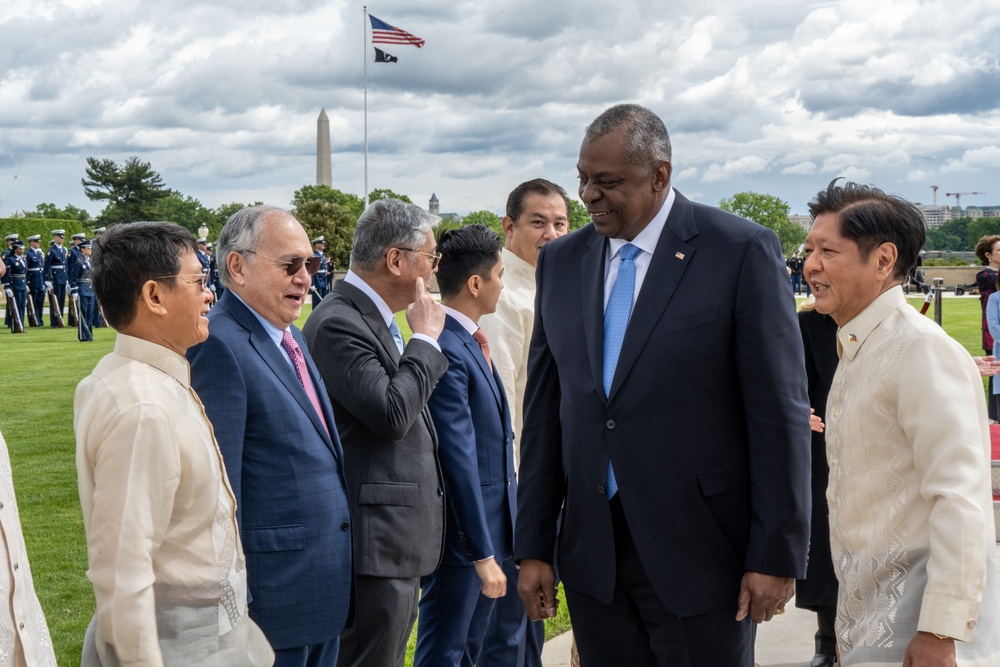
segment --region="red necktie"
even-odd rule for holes
[[[491,361],[488,339],[481,328],[476,330],[476,331],[473,335],[474,340],[478,343],[482,351],[488,366],[492,372],[493,369]]]
[[[318,397],[310,377],[303,353],[289,331],[285,330],[282,335],[281,347],[285,350],[292,362],[297,376],[321,421],[329,434],[329,432]]]

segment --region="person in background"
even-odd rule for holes
[[[980,238],[975,247],[975,253],[985,267],[976,274],[976,281],[982,312],[982,348],[987,356],[993,353],[994,346],[994,338],[989,329],[986,319],[986,310],[990,296],[997,291],[998,275],[1000,268],[1000,235],[990,235]],[[1000,407],[995,393],[994,380],[990,376],[987,389],[987,396],[988,418],[994,423],[1000,420]]]

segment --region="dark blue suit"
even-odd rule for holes
[[[66,288],[68,281],[67,258],[68,254],[65,247],[53,245],[49,249],[45,258],[44,267],[45,280],[52,282],[52,292],[55,298],[60,316],[64,310],[65,304]],[[50,311],[50,326],[55,327],[59,326],[56,314]]]
[[[312,287],[316,289],[312,294],[312,305],[315,310],[323,299],[329,292],[329,281],[328,276],[329,262],[325,255],[316,249],[312,255],[322,258],[319,270],[312,277]]]
[[[238,505],[238,518],[246,557],[250,594],[249,612],[276,650],[315,646],[337,641],[353,612],[352,530],[342,451],[329,398],[299,330],[293,325],[290,331],[303,352],[329,431],[324,427],[288,359],[248,307],[229,290],[211,311],[209,340],[187,351],[192,367],[192,384],[204,403],[215,432]]]
[[[28,291],[27,282],[27,266],[24,257],[12,252],[4,260],[6,267],[6,272],[2,279],[3,286],[11,291],[14,296],[7,301],[7,314],[10,319],[9,326],[13,327],[14,319],[12,313],[12,308],[16,309],[19,317],[22,329],[28,326],[26,308],[26,300]]]
[[[478,657],[495,602],[481,594],[481,582],[474,568],[474,562],[494,555],[499,564],[512,560],[512,535],[516,506],[516,487],[510,411],[499,375],[489,368],[479,345],[459,322],[449,315],[438,341],[449,363],[448,369],[435,388],[429,403],[439,439],[439,453],[446,486],[447,514],[445,549],[441,568],[423,578],[418,620],[418,639],[413,665],[450,665],[471,667]]]
[[[92,264],[90,258],[84,257],[81,252],[81,256],[69,265],[69,282],[71,293],[79,296],[78,329],[78,337],[80,341],[93,341],[93,328],[97,325],[97,304],[91,278]]]

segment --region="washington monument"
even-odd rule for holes
[[[316,184],[332,187],[332,175],[329,119],[324,107],[321,111],[317,120],[317,144],[316,167]]]

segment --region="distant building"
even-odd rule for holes
[[[952,211],[950,206],[940,206],[919,204],[917,206],[923,216],[927,228],[934,228],[939,227],[946,222],[952,219]]]
[[[428,211],[430,214],[439,216],[439,200],[433,192],[429,201],[429,206]]]
[[[808,231],[810,229],[812,222],[812,218],[808,215],[803,215],[798,214],[794,215],[790,215],[789,218],[790,221],[799,225],[804,229]]]

